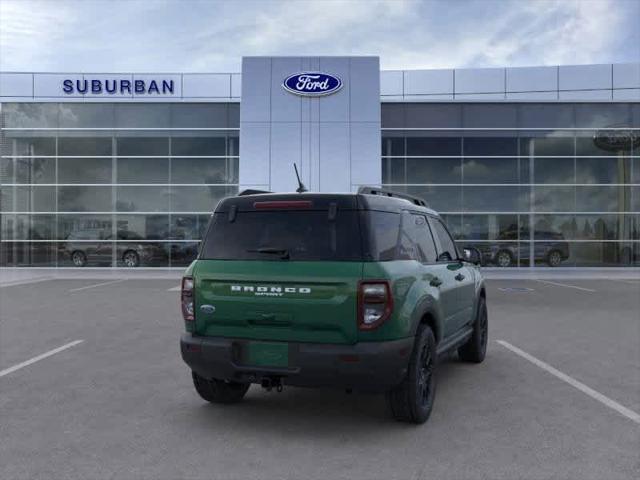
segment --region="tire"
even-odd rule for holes
[[[192,377],[195,388],[200,397],[207,401],[212,403],[229,404],[237,403],[241,401],[251,385],[247,383],[230,382],[214,379],[207,379],[192,371]]]
[[[436,389],[435,375],[436,365],[436,343],[434,333],[428,325],[421,325],[417,331],[414,348],[411,354],[407,376],[400,385],[387,393],[386,398],[389,411],[396,420],[420,424],[426,423],[433,408]]]
[[[133,268],[138,267],[140,263],[140,259],[138,253],[132,250],[127,250],[123,255],[122,260],[126,267]]]
[[[551,267],[558,267],[562,262],[563,261],[561,252],[557,250],[552,250],[547,256],[547,264]]]
[[[71,260],[74,266],[77,267],[82,267],[86,266],[87,262],[87,258],[85,254],[81,251],[74,251],[71,255]]]
[[[509,251],[505,250],[501,250],[496,254],[495,259],[495,263],[500,267],[505,268],[511,266],[513,262],[513,256]]]
[[[488,336],[488,318],[485,298],[480,297],[476,317],[474,323],[472,336],[465,344],[458,348],[458,357],[463,361],[473,363],[480,363],[485,359]]]

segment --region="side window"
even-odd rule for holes
[[[438,239],[440,244],[440,249],[438,257],[443,261],[450,261],[455,260],[458,256],[454,242],[446,229],[440,220],[432,218],[430,222],[433,232]]]
[[[423,215],[405,212],[402,218],[402,231],[400,241],[400,255],[402,259],[413,259],[422,262],[433,262],[436,258],[436,251],[434,242],[425,216]]]
[[[364,213],[364,218],[368,219],[370,235],[371,236],[370,243],[371,255],[375,261],[391,261],[397,259],[397,249],[400,224],[400,215],[396,213],[376,211],[369,211]]]

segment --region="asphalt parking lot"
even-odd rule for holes
[[[205,404],[194,392],[188,370],[179,357],[178,339],[182,329],[175,279],[86,279],[47,280],[0,287],[0,478],[87,479],[269,478],[428,479],[625,479],[640,478],[640,280],[488,280],[490,343],[486,361],[480,365],[462,364],[452,357],[439,364],[437,397],[431,420],[421,427],[394,422],[385,412],[384,397],[337,391],[287,388],[281,393],[268,393],[254,385],[243,403],[228,407]]]

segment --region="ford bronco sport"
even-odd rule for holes
[[[247,191],[221,201],[213,214],[197,259],[189,266],[182,281],[181,304],[187,332],[181,338],[181,355],[192,371],[195,389],[204,400],[219,403],[240,402],[252,383],[281,390],[283,385],[317,387],[326,386],[385,393],[391,414],[398,420],[422,423],[428,419],[434,402],[436,359],[456,349],[461,360],[478,363],[484,360],[487,341],[487,309],[484,283],[477,266],[481,253],[470,247],[462,257],[441,218],[420,199],[375,188],[362,187],[357,194],[290,193],[278,194]]]

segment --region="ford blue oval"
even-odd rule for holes
[[[293,94],[305,96],[320,96],[334,93],[341,89],[343,84],[340,78],[336,76],[320,72],[300,72],[292,75],[286,78],[282,84],[283,88]]]

